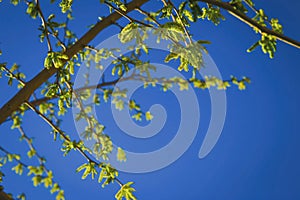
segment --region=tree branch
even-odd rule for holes
[[[14,200],[11,198],[12,197],[7,194],[2,190],[1,189],[0,187],[0,200]]]
[[[41,72],[28,82],[27,82],[25,87],[23,88],[4,105],[0,110],[1,115],[0,116],[0,125],[23,103],[28,100],[35,90],[39,87],[53,75],[58,70],[53,67],[49,69],[43,69]],[[123,16],[115,12],[110,15],[99,22],[92,28],[73,45],[69,48],[67,50],[65,53],[70,59],[87,45],[91,41],[103,30],[115,22]],[[126,13],[131,11],[138,7],[140,7],[145,3],[150,0],[134,0],[128,4]]]
[[[257,28],[258,29],[260,33],[265,33],[271,35],[272,35],[281,41],[297,48],[300,49],[300,42],[299,42],[284,35],[276,32],[267,28],[267,27],[262,26],[255,21],[244,14],[238,11],[228,3],[215,0],[197,0],[199,1],[211,4],[217,6],[226,10],[232,15],[241,21],[253,28]]]
[[[29,108],[37,114],[55,131],[66,141],[71,142],[71,139],[58,127],[49,119],[37,109],[31,104],[27,101],[25,102]],[[100,166],[100,163],[91,158],[81,147],[76,146],[75,148],[89,163],[93,163],[97,165],[98,166]],[[121,188],[123,185],[123,184],[119,179],[115,177],[114,179],[119,185]],[[0,149],[1,151],[1,146]]]

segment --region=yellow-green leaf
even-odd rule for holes
[[[126,154],[124,150],[122,148],[118,147],[117,154],[117,160],[121,162],[124,161],[126,161],[127,157],[126,159]]]
[[[147,111],[145,114],[146,120],[149,121],[153,119],[153,115],[149,112],[151,111]]]

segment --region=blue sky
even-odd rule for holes
[[[280,42],[274,59],[269,59],[267,55],[263,55],[259,49],[250,54],[245,51],[259,38],[248,26],[228,15],[224,16],[228,19],[217,27],[210,23],[198,23],[192,27],[195,39],[203,39],[212,41],[208,48],[210,54],[225,79],[233,75],[238,77],[247,76],[251,78],[252,82],[245,91],[240,91],[235,87],[231,87],[226,91],[227,99],[227,116],[222,134],[218,142],[210,154],[203,159],[198,159],[198,153],[209,123],[210,113],[210,101],[207,91],[196,90],[201,110],[201,119],[196,137],[192,144],[182,157],[169,166],[161,170],[144,174],[120,173],[120,179],[124,181],[134,181],[138,199],[146,200],[155,199],[167,200],[172,199],[206,199],[210,200],[229,199],[235,200],[244,199],[287,199],[291,200],[300,199],[300,162],[298,154],[300,147],[299,143],[300,139],[298,123],[300,107],[299,73],[300,71],[299,50]],[[63,157],[60,148],[60,142],[54,142],[49,133],[50,129],[35,113],[27,112],[24,119],[24,128],[27,133],[35,138],[34,142],[41,154],[47,158],[48,167],[53,170],[55,178],[64,190],[67,199],[112,199],[118,188],[118,184],[113,184],[103,189],[97,182],[89,179],[82,181],[80,174],[75,174],[75,169],[85,161],[77,152],[70,153],[67,157]],[[46,51],[46,44],[39,44],[37,27],[38,21],[34,21],[24,14],[25,8],[22,4],[16,7],[4,2],[0,4],[0,21],[2,29],[0,33],[0,48],[4,54],[0,59],[11,64],[15,62],[21,65],[29,81],[41,68]],[[103,107],[107,127],[106,131],[112,133],[112,138],[124,148],[141,151],[153,150],[163,146],[174,137],[180,116],[177,100],[169,93],[167,97],[159,95],[156,91],[151,90],[146,93],[139,89],[134,96],[146,111],[153,103],[160,103],[165,106],[168,116],[166,127],[156,136],[145,141],[128,137],[122,133],[111,119],[110,105]],[[291,0],[287,3],[282,0],[275,0],[271,3],[265,2],[256,2],[257,7],[263,7],[269,16],[278,17],[283,26],[285,34],[300,41],[299,19],[298,10],[300,2],[296,0]],[[76,20],[71,25],[79,37],[89,29],[86,27],[96,22],[98,16],[102,16],[102,12],[97,6],[99,1],[87,1],[75,2],[73,10]],[[29,199],[54,199],[44,187],[33,188],[30,179],[25,176],[19,176],[7,172],[4,182],[6,190],[15,194],[23,192],[27,193]],[[19,150],[26,152],[26,144],[18,142],[18,131],[10,131],[10,122],[0,125],[0,143],[6,148],[13,152]],[[6,81],[3,77],[0,81],[1,87],[0,106],[15,94],[15,85],[11,87],[6,86]],[[63,129],[77,137],[71,113],[64,116]],[[113,29],[107,29],[93,41],[94,46],[106,39]],[[48,14],[52,8],[42,4]],[[156,98],[151,98],[154,94]]]

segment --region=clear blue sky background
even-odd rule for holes
[[[227,20],[216,27],[209,23],[199,23],[192,27],[196,39],[202,39],[211,40],[213,44],[208,47],[210,54],[218,66],[224,78],[228,78],[232,74],[239,77],[244,75],[250,77],[252,81],[247,90],[240,92],[234,86],[227,91],[227,115],[225,125],[220,139],[211,153],[203,160],[198,159],[198,152],[202,142],[209,123],[210,111],[209,97],[207,91],[197,91],[201,109],[201,119],[199,131],[192,145],[182,157],[170,166],[155,172],[144,174],[135,174],[121,173],[119,178],[125,181],[135,181],[136,194],[138,198],[143,200],[158,199],[162,200],[177,199],[200,199],[213,200],[228,199],[237,200],[268,199],[277,200],[286,199],[293,200],[300,199],[300,162],[299,158],[300,146],[299,124],[300,98],[299,81],[300,51],[295,48],[279,42],[275,58],[271,60],[259,50],[249,54],[245,50],[259,38],[256,34],[247,26],[230,16],[226,15]],[[53,142],[49,127],[32,112],[27,112],[24,121],[24,128],[28,135],[35,137],[34,142],[41,154],[48,159],[48,167],[53,170],[55,177],[65,191],[66,198],[74,200],[85,199],[112,199],[118,188],[117,184],[110,185],[104,189],[96,182],[89,179],[82,181],[80,174],[75,174],[75,169],[85,161],[78,153],[74,152],[63,158],[59,142]],[[40,71],[46,51],[46,44],[39,44],[37,27],[40,21],[34,21],[24,14],[26,7],[22,4],[15,8],[6,1],[0,4],[0,48],[5,53],[0,58],[0,62],[17,63],[21,65],[29,80]],[[256,7],[263,7],[269,16],[278,17],[283,25],[285,34],[300,41],[299,14],[300,1],[296,0],[285,1],[281,0],[266,1],[262,2],[257,0]],[[175,112],[179,110],[175,98],[168,101],[162,98],[156,100],[149,98],[146,102],[143,94],[151,98],[151,93],[137,93],[136,95],[145,110],[158,101],[164,105],[168,111],[176,114],[169,115],[167,125],[159,135],[147,140],[146,148],[154,149],[165,145],[174,135],[180,115]],[[103,11],[98,7],[99,1],[75,1],[73,9],[76,20],[71,25],[79,37],[88,30],[87,26],[96,22],[98,16],[103,15]],[[15,194],[23,192],[27,193],[29,199],[54,199],[44,187],[33,188],[30,178],[24,176],[20,176],[7,172],[4,182],[6,190]],[[0,145],[13,152],[21,149],[25,156],[27,146],[23,143],[16,143],[18,132],[10,130],[10,121],[0,126]],[[118,133],[112,136],[127,149],[145,151],[149,149],[143,149],[144,141],[122,136],[111,119],[111,114],[107,113],[107,132]],[[12,89],[6,86],[6,79],[2,78],[0,82],[1,87],[0,106],[15,94],[15,84]],[[64,118],[63,129],[76,136],[75,130],[71,114],[67,114]],[[92,44],[97,45],[111,33],[112,29],[108,29],[99,35]],[[51,13],[53,8],[41,3],[46,13]],[[153,0],[152,3],[161,3]]]

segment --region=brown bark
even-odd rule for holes
[[[32,79],[14,96],[0,109],[0,125],[15,111],[16,111],[21,104],[28,100],[35,90],[39,87],[53,75],[54,75],[57,69],[53,67],[48,70],[44,69]],[[80,51],[104,29],[122,17],[119,13],[115,12],[110,15],[99,22],[92,28],[72,46],[66,50],[65,54],[70,58],[72,57]],[[134,0],[128,4],[126,13],[131,11],[138,7],[140,7],[149,0]]]
[[[12,200],[12,199],[9,195],[4,192],[5,191],[0,190],[0,200]]]

